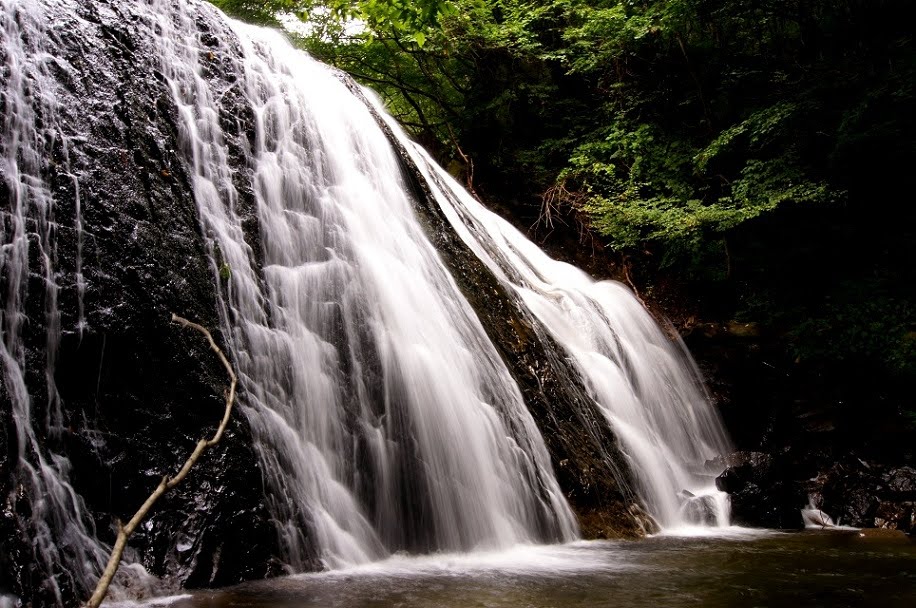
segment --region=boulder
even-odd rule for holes
[[[734,524],[754,527],[798,529],[804,525],[800,510],[807,500],[804,488],[796,481],[784,462],[775,456],[759,452],[736,452],[723,459],[727,469],[716,478],[716,487],[730,495],[732,508],[732,520]]]
[[[916,469],[909,466],[896,467],[887,471],[882,475],[882,479],[889,495],[895,498],[905,500],[916,500]]]
[[[717,519],[717,511],[715,500],[712,496],[686,496],[689,492],[684,491],[680,496],[683,500],[681,507],[681,512],[686,520],[698,525],[705,525],[712,526],[716,525]]]
[[[883,483],[872,466],[865,462],[851,457],[835,465],[819,478],[824,484],[818,489],[822,499],[821,508],[828,512],[838,524],[856,527],[873,527],[877,508],[880,502],[879,494],[883,491]]]

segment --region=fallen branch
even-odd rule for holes
[[[564,177],[548,188],[542,195],[541,208],[538,218],[530,228],[532,230],[536,229],[542,224],[548,229],[553,230],[555,220],[565,224],[563,217],[563,209],[570,209],[577,214],[581,213],[581,208],[588,197],[578,190],[569,190],[567,186],[568,180]],[[586,222],[579,221],[584,230],[586,226]]]
[[[176,475],[171,478],[164,476],[157,487],[127,524],[123,526],[119,523],[118,535],[109,560],[93,594],[83,607],[88,608],[98,608],[107,594],[110,585],[119,567],[127,541],[155,503],[161,496],[181,483],[205,450],[219,443],[224,433],[232,412],[236,392],[237,378],[227,358],[215,342],[210,332],[205,327],[173,314],[170,320],[185,327],[194,329],[202,333],[208,339],[211,349],[215,352],[226,369],[231,381],[226,397],[225,413],[215,434],[209,439],[201,439],[192,453]]]

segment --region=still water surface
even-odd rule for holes
[[[419,558],[397,556],[384,562],[341,571],[296,576],[248,584],[225,590],[204,592],[171,601],[171,608],[439,608],[734,607],[916,607],[916,543],[908,540],[860,538],[857,532],[753,532],[737,530],[715,537],[661,536],[639,541],[585,542],[549,547],[519,547],[509,552],[435,556]]]

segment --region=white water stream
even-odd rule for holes
[[[40,437],[59,437],[62,423],[61,404],[54,378],[60,337],[59,284],[56,243],[55,199],[42,174],[58,146],[65,163],[57,168],[78,187],[78,179],[67,167],[69,142],[74,135],[60,119],[56,91],[59,84],[51,74],[57,33],[46,16],[44,3],[31,0],[0,0],[0,45],[7,65],[0,88],[5,108],[0,121],[0,176],[9,195],[9,206],[0,210],[0,281],[4,290],[0,321],[0,378],[11,408],[18,462],[17,480],[21,487],[16,490],[33,497],[27,532],[33,544],[35,555],[48,575],[43,584],[60,604],[62,579],[71,578],[83,584],[96,579],[107,558],[107,550],[95,538],[95,531],[79,497],[69,483],[71,463],[62,455],[42,450]],[[41,388],[27,385],[28,372],[23,336],[29,321],[44,329],[46,358]],[[27,318],[25,300],[31,297],[43,303],[43,318]],[[82,293],[81,260],[76,260],[80,315],[82,321]],[[43,293],[30,294],[30,284],[41,286]],[[35,395],[42,395],[46,401],[36,409]],[[82,240],[81,227],[77,218],[77,240]],[[30,260],[38,260],[38,268],[30,268]],[[67,69],[62,61],[57,67]]]

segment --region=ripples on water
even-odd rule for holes
[[[707,608],[755,606],[804,607],[916,606],[916,544],[909,540],[861,539],[856,532],[820,532],[786,533],[734,530],[715,536],[659,536],[642,541],[582,542],[560,546],[519,547],[505,552],[423,557],[395,556],[383,562],[338,571],[304,575],[253,583],[226,590],[173,598],[157,605],[173,608],[471,608],[700,607]]]

